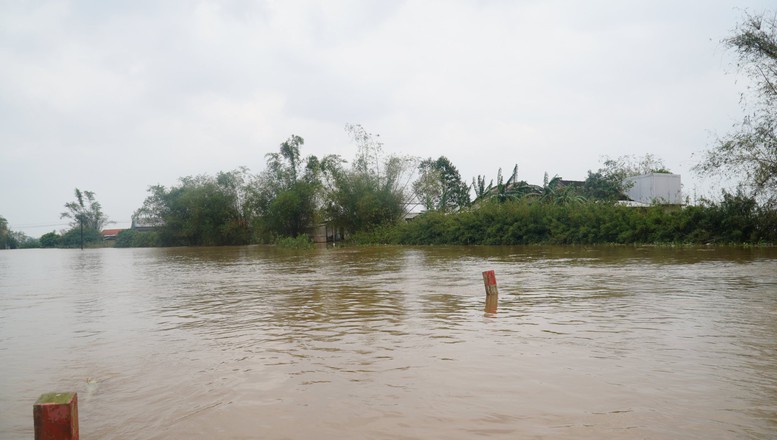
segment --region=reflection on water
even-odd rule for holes
[[[32,437],[31,405],[40,393],[56,390],[79,391],[82,439],[285,438],[552,438],[772,438],[777,428],[777,250],[771,249],[646,248],[618,247],[391,247],[322,249],[303,253],[258,247],[0,251],[0,439]],[[499,286],[498,313],[483,313],[485,297],[481,272],[494,268]]]

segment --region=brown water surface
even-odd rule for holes
[[[473,438],[634,439],[768,439],[777,436],[777,249],[554,247],[390,247],[319,249],[307,253],[257,246],[228,248],[25,250],[0,252],[0,439],[32,439],[32,403],[45,391],[73,390],[79,393],[81,439],[469,439]],[[495,269],[500,293],[497,314],[484,313],[485,295],[481,271]]]

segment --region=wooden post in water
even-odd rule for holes
[[[73,392],[58,392],[42,394],[33,406],[35,440],[78,440],[79,436],[77,398],[77,393]]]
[[[488,313],[496,313],[498,304],[498,290],[496,281],[495,276],[495,272],[492,270],[482,272],[486,293],[486,304],[485,311]]]

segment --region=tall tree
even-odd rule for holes
[[[249,241],[251,236],[250,223],[253,217],[253,212],[250,201],[250,182],[251,177],[249,171],[245,166],[228,172],[219,172],[216,176],[215,181],[219,189],[221,195],[227,200],[229,213],[226,224],[222,228],[222,233],[228,236],[230,241],[245,243]]]
[[[304,144],[304,139],[296,135],[291,135],[288,139],[281,144],[278,153],[269,153],[264,156],[267,158],[267,169],[274,177],[274,184],[281,188],[290,188],[297,180],[297,176],[300,170],[300,146]]]
[[[252,242],[252,232],[251,227],[252,213],[248,200],[247,169],[242,168],[228,172],[220,172],[215,177],[206,175],[190,176],[179,179],[179,184],[168,189],[163,186],[157,185],[149,188],[149,193],[142,207],[133,214],[133,221],[138,224],[157,226],[160,243],[164,245],[225,245],[246,244]]]
[[[733,131],[717,139],[713,148],[707,152],[695,169],[699,173],[717,173],[721,175],[743,177],[740,187],[770,203],[777,203],[777,12],[766,12],[759,14],[752,14],[745,12],[741,23],[736,26],[732,35],[721,42],[736,53],[738,60],[738,68],[750,78],[755,86],[750,94],[743,93],[741,102],[748,111],[742,122],[735,125]]]
[[[2,216],[0,216],[0,249],[5,249],[13,247],[12,244],[12,239],[13,239],[10,229],[9,231],[7,220]]]
[[[167,191],[165,187],[161,185],[151,185],[146,191],[151,194],[147,196],[142,206],[132,214],[132,219],[133,229],[137,226],[145,227],[152,226],[163,226],[166,213],[167,215],[168,208],[166,199]]]
[[[76,200],[65,204],[67,211],[61,213],[60,218],[67,218],[71,219],[71,231],[78,229],[80,240],[79,240],[81,249],[83,249],[85,232],[92,242],[103,228],[109,221],[107,216],[103,214],[100,203],[95,198],[95,193],[91,191],[82,191],[76,188],[75,193]]]
[[[347,124],[345,129],[357,147],[357,153],[350,169],[336,166],[331,174],[333,184],[332,191],[327,194],[325,213],[336,227],[350,233],[371,229],[377,226],[398,221],[407,213],[413,197],[412,188],[417,162],[416,158],[408,156],[384,155],[379,136],[367,132],[361,125]]]
[[[304,143],[304,138],[293,134],[281,144],[278,153],[269,153],[265,156],[267,160],[267,168],[257,179],[253,194],[253,204],[260,216],[261,229],[268,235],[295,237],[308,231],[316,224],[320,216],[319,212],[323,205],[323,197],[322,192],[330,182],[329,176],[338,166],[341,161],[337,155],[329,155],[320,159],[313,155],[302,158],[300,148]]]
[[[454,211],[470,205],[469,187],[462,179],[456,167],[444,155],[435,160],[430,157],[419,164],[420,177],[413,183],[413,189],[416,195],[427,210],[436,210],[446,212]]]

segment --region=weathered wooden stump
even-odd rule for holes
[[[35,403],[33,408],[35,435],[35,440],[79,440],[77,397],[77,393],[73,392],[54,392],[41,395]]]

